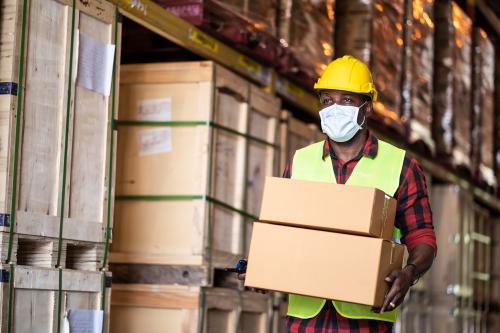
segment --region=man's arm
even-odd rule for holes
[[[408,264],[401,270],[393,271],[386,279],[387,282],[392,284],[391,288],[386,297],[383,305],[380,311],[382,313],[388,310],[393,310],[391,303],[395,305],[395,307],[399,306],[403,301],[406,294],[415,281],[417,279],[425,273],[431,266],[433,262],[435,254],[434,248],[426,244],[421,244],[413,248],[409,255]]]
[[[393,271],[385,280],[392,285],[387,294],[380,312],[392,310],[403,302],[405,296],[412,284],[430,268],[436,254],[437,250],[436,240],[432,223],[432,215],[423,171],[415,160],[407,157],[405,160],[405,169],[401,176],[400,186],[396,194],[398,202],[398,209],[396,219],[396,223],[403,235],[402,241],[407,247],[409,254],[408,264],[403,269]]]

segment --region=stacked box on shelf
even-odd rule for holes
[[[278,56],[280,46],[279,41],[275,36],[275,25],[272,17],[277,10],[277,0],[270,1],[240,0],[153,0],[177,16],[182,18],[213,36],[230,44],[234,48],[267,64],[274,64]],[[243,58],[240,60],[244,66],[250,59]],[[252,62],[251,66],[260,66]]]
[[[416,148],[420,150],[425,149],[425,153],[433,153],[435,149],[434,142],[432,136],[432,110],[433,88],[434,44],[433,0],[413,0],[407,1],[406,8],[406,23],[404,26],[404,37],[405,43],[403,63],[404,70],[401,103],[401,119],[409,128],[409,139],[411,143],[416,144]],[[421,148],[421,144],[426,145]]]
[[[473,34],[473,67],[472,90],[472,115],[473,119],[472,128],[472,139],[471,158],[473,174],[478,181],[492,188],[496,188],[496,176],[494,172],[494,75],[495,51],[491,41],[483,30],[476,28]]]
[[[374,105],[376,119],[384,126],[400,135],[404,135],[405,131],[400,118],[401,100],[401,85],[403,54],[403,34],[404,0],[337,0],[337,6],[335,34],[335,56],[351,55],[365,62],[371,68],[375,85],[379,93],[378,101]]]
[[[230,333],[234,332],[257,333],[269,332],[269,319],[270,300],[268,296],[251,292],[242,292],[237,290],[220,288],[206,288],[179,286],[114,285],[112,298],[111,325],[111,332],[130,333],[142,330],[153,333],[157,332],[188,333],[204,332],[211,333]]]
[[[87,311],[88,320],[95,319],[92,329],[96,331],[109,332],[109,327],[111,284],[111,273],[89,272],[61,269],[63,270],[14,265],[2,265],[0,269],[2,280],[0,284],[1,302],[2,306],[1,315],[1,332],[54,332],[58,326],[64,331],[66,325],[74,325],[72,315],[77,315]],[[92,310],[90,314],[88,310]]]
[[[436,146],[436,153],[439,157],[444,158],[456,166],[462,168],[466,171],[470,170],[471,140],[471,33],[472,21],[457,4],[451,1],[436,1],[435,6],[435,24],[436,28],[435,39],[434,88],[433,129],[433,135]]]
[[[190,271],[191,275],[201,277],[197,282],[188,281],[183,284],[211,285],[212,268],[231,267],[244,253],[244,221],[260,209],[260,194],[265,176],[274,174],[277,155],[276,139],[280,104],[278,99],[262,91],[222,67],[211,62],[186,62],[122,66],[117,177],[117,201],[115,205],[115,227],[111,258],[114,269],[125,265],[130,272],[159,269],[177,272]],[[177,278],[170,282],[182,283],[184,274],[172,274]]]
[[[334,16],[335,0],[323,0],[317,1],[305,0],[280,0],[279,25],[278,29],[280,41],[285,48],[284,54],[281,58],[280,71],[300,81],[297,81],[310,89],[313,85],[317,78],[323,71],[332,58],[334,49],[333,45]]]
[[[0,98],[0,202],[2,250],[2,261],[7,259],[9,231],[13,230],[11,262],[15,262],[17,257],[26,264],[53,267],[58,257],[60,222],[63,221],[61,256],[66,256],[61,265],[77,261],[94,261],[94,267],[101,267],[105,248],[108,200],[112,197],[113,185],[111,176],[113,149],[110,144],[113,135],[110,124],[115,90],[110,89],[112,79],[115,44],[119,53],[120,37],[115,6],[103,0],[76,2],[74,21],[72,19],[73,9],[71,1],[39,0],[24,1],[11,0],[1,2],[0,80],[2,87]],[[102,64],[102,71],[97,71],[101,86],[94,81],[84,80],[88,74]],[[94,61],[96,53],[100,54],[102,60]],[[66,170],[63,162],[66,150],[67,154]],[[16,121],[20,122],[16,134]],[[23,3],[26,13],[23,18]]]
[[[275,36],[276,34],[276,18],[279,6],[278,0],[217,0],[217,2],[224,4],[237,13],[243,16],[260,28]]]

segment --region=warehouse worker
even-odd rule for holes
[[[411,285],[430,268],[436,253],[437,249],[424,173],[416,160],[408,156],[405,151],[376,138],[368,129],[367,120],[373,113],[373,104],[377,99],[377,93],[368,67],[361,61],[351,56],[345,56],[330,63],[314,87],[318,93],[321,109],[319,113],[323,132],[328,136],[325,140],[296,151],[292,161],[285,170],[284,177],[303,180],[333,182],[342,184],[375,187],[394,197],[397,201],[396,226],[401,231],[401,242],[407,246],[409,258],[405,267],[392,273],[385,279],[391,286],[380,309],[372,309],[367,306],[296,295],[289,295],[287,323],[288,331],[292,333],[335,332],[391,332],[398,312],[396,308],[401,304]],[[330,213],[335,217],[335,210]],[[244,273],[239,278],[244,279]]]

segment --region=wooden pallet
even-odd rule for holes
[[[232,289],[167,286],[123,285],[114,284],[111,305],[111,332],[118,332],[123,333],[143,331],[152,333],[156,332],[189,333],[201,332],[214,333],[228,333],[240,331],[247,333],[260,333],[269,332],[270,308],[270,300],[269,296],[248,292],[241,292]]]
[[[76,1],[74,43],[71,48],[72,14],[71,0],[28,0],[26,11],[26,31],[24,56],[21,60],[22,0],[6,0],[1,3],[0,28],[0,81],[4,87],[9,86],[15,87],[0,95],[0,212],[2,220],[9,220],[12,224],[11,207],[15,205],[15,231],[20,233],[58,237],[60,216],[64,216],[65,238],[103,243],[108,195],[113,189],[113,182],[108,179],[110,164],[110,141],[113,134],[109,122],[112,109],[112,98],[76,84],[77,75],[83,73],[83,62],[78,62],[83,35],[106,44],[115,44],[115,34],[119,37],[120,25],[115,19],[115,6],[104,0]],[[19,113],[19,150],[16,169],[14,159],[16,131],[16,113]],[[63,162],[67,119],[68,123],[67,167],[66,171]],[[63,186],[66,191],[64,210],[60,212]],[[73,52],[73,73],[69,74],[71,49]],[[117,38],[117,54],[120,52],[120,38]],[[20,77],[19,66],[21,62],[24,75]],[[71,99],[68,101],[68,87],[71,87]],[[17,182],[13,185],[14,173],[17,173]],[[18,188],[16,194],[12,199],[14,187]],[[67,175],[64,185],[63,177],[64,170]]]
[[[57,261],[59,249],[59,240],[55,238],[14,234],[13,237],[11,262],[16,264],[30,266],[49,268],[53,268],[57,266]],[[66,240],[62,239],[61,267],[64,268],[89,271],[99,271],[103,266],[105,244],[88,242]],[[9,244],[9,233],[0,232],[2,261],[6,261]]]
[[[196,62],[131,65],[122,65],[117,177],[117,200],[115,208],[115,224],[111,261],[117,263],[200,266],[209,271],[213,267],[231,267],[243,253],[244,225],[245,217],[258,213],[265,175],[276,175],[277,135],[279,100],[218,65],[206,61]]]
[[[12,284],[13,291],[12,298],[12,315],[10,323],[12,332],[55,332],[59,321],[63,329],[65,317],[70,310],[83,309],[100,310],[104,303],[104,332],[109,332],[110,298],[111,294],[110,275],[103,279],[103,273],[68,270],[62,270],[60,281],[59,270],[13,265],[13,271],[9,265],[3,265],[1,269],[3,279],[1,284],[2,298],[2,332],[8,332],[9,290]],[[58,316],[59,300],[61,312]],[[62,293],[59,299],[59,289]],[[105,286],[103,295],[103,282]]]

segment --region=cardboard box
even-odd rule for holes
[[[342,185],[331,183],[297,180],[271,177],[267,177],[264,188],[260,217],[261,221],[292,226],[368,236],[390,240],[392,238],[397,201],[378,189],[373,188]]]
[[[245,285],[251,287],[337,300],[380,307],[389,286],[384,280],[392,270],[401,268],[403,259],[404,247],[386,240],[375,238],[285,226],[256,222],[254,226],[250,248]]]

